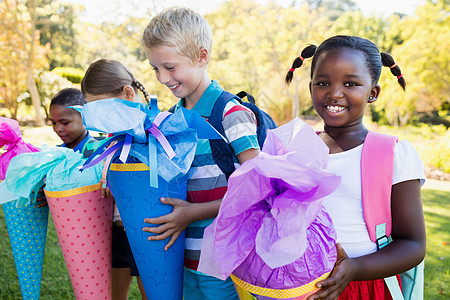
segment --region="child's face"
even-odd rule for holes
[[[85,128],[80,113],[71,108],[61,105],[52,105],[49,112],[50,114],[50,119],[52,123],[53,129],[56,133],[66,145],[69,148],[73,148],[77,146],[79,142],[81,142],[84,137]]]
[[[190,101],[198,101],[210,83],[206,73],[207,57],[207,50],[206,53],[206,59],[203,55],[198,61],[193,62],[187,57],[179,54],[174,47],[164,46],[158,46],[160,47],[146,48],[145,50],[151,66],[155,72],[158,81],[162,84],[167,86],[177,98],[185,98]]]
[[[317,60],[310,86],[311,95],[315,109],[326,125],[334,127],[339,127],[355,125],[361,122],[364,114],[365,107],[368,102],[374,102],[378,96],[380,90],[378,85],[373,85],[368,69],[365,64],[365,57],[361,52],[344,48],[322,53]]]

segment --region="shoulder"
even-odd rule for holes
[[[251,109],[240,103],[239,100],[232,98],[234,99],[229,100],[225,106],[223,113],[223,119],[230,117],[235,118],[244,117],[252,119],[256,119]]]
[[[226,105],[223,112],[222,119],[222,124],[225,131],[232,127],[239,126],[247,128],[254,132],[256,135],[256,120],[255,116],[251,110],[244,105],[242,105],[237,99],[231,99]],[[250,128],[254,126],[254,130]]]
[[[422,185],[425,181],[424,165],[417,151],[414,147],[409,141],[405,140],[401,140],[396,143],[394,154],[394,167],[393,184],[408,180],[420,179]]]

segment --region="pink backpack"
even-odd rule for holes
[[[361,159],[361,177],[363,209],[364,217],[369,234],[370,239],[377,244],[377,250],[381,249],[389,243],[392,229],[391,210],[391,195],[394,159],[394,152],[395,146],[398,140],[396,137],[370,131],[369,132],[364,142]],[[401,299],[423,299],[423,287],[424,277],[423,272],[424,262],[422,261],[419,265],[404,273],[400,274],[402,289],[401,291],[396,276],[384,278],[394,300]]]

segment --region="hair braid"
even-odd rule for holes
[[[383,65],[384,66],[389,67],[392,74],[397,77],[397,80],[401,87],[405,90],[406,84],[406,82],[401,71],[399,67],[395,62],[393,58],[390,54],[383,52],[379,54],[381,54],[381,58]]]
[[[299,56],[294,60],[290,69],[287,73],[285,78],[285,82],[288,86],[290,84],[293,78],[293,74],[295,69],[301,67],[303,63],[304,59],[309,58],[313,56],[317,48],[315,45],[310,45],[303,49],[302,51],[300,56]]]
[[[136,79],[134,80],[133,80],[132,84],[143,93],[144,97],[146,102],[149,103],[150,101],[150,97],[144,86],[138,81]]]

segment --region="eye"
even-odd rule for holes
[[[166,67],[167,70],[172,71],[176,68],[174,67]]]
[[[71,122],[63,122],[61,123],[65,126],[69,124]]]
[[[321,87],[325,87],[329,86],[329,83],[328,82],[320,81],[318,82],[317,82],[314,84]]]
[[[344,83],[344,86],[347,87],[352,87],[357,86],[359,85],[355,82],[348,82]]]
[[[51,123],[53,126],[57,124],[56,123],[55,121],[51,121]]]

